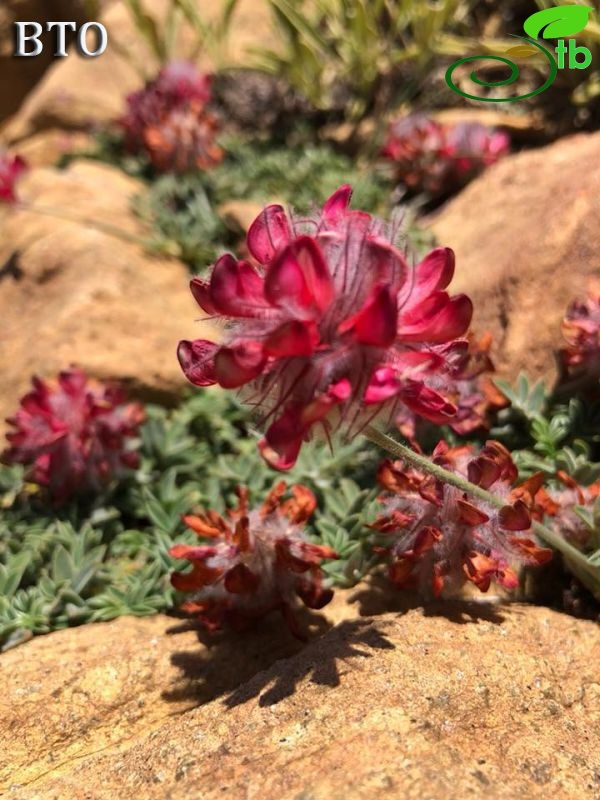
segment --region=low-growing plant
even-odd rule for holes
[[[284,46],[275,50],[263,49],[257,52],[257,65],[268,72],[282,76],[318,109],[341,114],[346,118],[355,121],[370,113],[378,114],[413,95],[430,69],[436,54],[464,55],[466,45],[459,37],[450,34],[466,20],[469,4],[463,0],[442,0],[436,3],[396,2],[392,0],[319,0],[313,3],[294,3],[289,0],[268,0],[279,37]]]
[[[186,23],[193,33],[193,44],[187,48],[186,57],[194,61],[202,51],[209,53],[213,63],[220,64],[226,61],[229,30],[239,0],[225,0],[221,5],[220,11],[210,19],[204,17],[197,4],[191,0],[168,0],[164,13],[160,15],[152,12],[150,4],[143,0],[125,0],[124,4],[136,30],[154,60],[150,68],[154,69],[165,65],[181,54],[181,28]],[[115,40],[112,44],[120,55],[131,62],[145,80],[149,77],[147,65]]]
[[[501,131],[494,131],[479,123],[467,122],[451,125],[441,123],[422,114],[412,114],[400,118],[391,123],[381,153],[393,171],[394,178],[406,192],[424,193],[433,198],[447,195],[458,190],[483,170],[494,163],[509,152],[509,137]]]
[[[133,154],[144,154],[157,173],[170,172],[180,174],[195,170],[204,170],[215,166],[222,158],[223,152],[216,142],[217,120],[207,107],[211,97],[210,76],[201,73],[189,62],[174,61],[162,68],[156,77],[141,89],[127,96],[127,108],[119,123],[124,132],[124,149]]]
[[[222,342],[182,341],[178,353],[185,375],[201,390],[172,411],[149,404],[139,431],[137,465],[109,481],[73,482],[62,492],[66,459],[43,458],[68,441],[88,473],[95,468],[94,425],[116,413],[113,438],[101,442],[120,455],[130,406],[87,390],[74,372],[53,392],[42,384],[21,409],[19,457],[0,472],[0,647],[10,647],[37,633],[84,622],[169,609],[183,601],[210,629],[221,624],[245,625],[277,607],[299,636],[291,612],[298,599],[310,607],[322,607],[336,586],[350,586],[385,565],[392,584],[430,594],[453,595],[466,580],[484,592],[494,583],[508,590],[517,587],[520,566],[543,564],[553,549],[582,583],[600,598],[598,395],[588,384],[584,397],[566,399],[522,378],[515,387],[499,383],[507,406],[498,411],[481,407],[478,382],[490,368],[487,340],[474,347],[465,336],[471,317],[470,299],[445,292],[454,271],[453,251],[439,247],[415,259],[399,227],[349,207],[351,188],[344,184],[319,211],[293,215],[278,205],[267,206],[248,230],[245,261],[226,254],[218,258],[209,277],[192,279],[191,291],[202,309],[224,325]],[[579,303],[568,313],[569,359],[576,343],[586,355],[594,310]],[[426,434],[413,425],[411,448],[386,433],[384,427],[406,425],[406,409],[429,422]],[[272,467],[287,471],[291,490],[274,483]],[[433,434],[443,437],[428,457],[425,440]],[[34,429],[45,436],[50,426],[58,435],[48,441],[33,437]],[[476,412],[469,425],[461,414],[461,405]],[[83,436],[81,419],[94,422]],[[571,338],[582,323],[586,336]]]

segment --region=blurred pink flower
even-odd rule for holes
[[[382,156],[393,163],[396,179],[414,192],[424,192],[432,196],[442,195],[458,189],[486,167],[494,163],[509,152],[510,142],[508,135],[503,132],[490,129],[476,121],[445,125],[422,114],[411,114],[393,122],[389,128],[387,138],[381,151]]]
[[[600,380],[600,288],[592,285],[586,298],[572,302],[562,323],[562,333],[568,345],[559,351],[560,360],[563,370],[564,376],[576,377],[580,376],[591,382]]]
[[[207,169],[220,161],[223,154],[215,140],[217,129],[216,118],[206,109],[211,97],[211,77],[198,72],[193,64],[186,62],[173,62],[162,69],[154,81],[149,82],[144,88],[127,96],[127,110],[120,123],[125,132],[125,146],[132,152],[146,152],[156,171],[182,173],[191,169]]]
[[[12,156],[6,152],[0,151],[0,202],[13,203],[17,200],[15,189],[15,184],[20,177],[28,168],[24,159],[18,155]]]
[[[28,479],[47,488],[53,499],[59,504],[78,491],[98,491],[125,468],[135,468],[138,462],[137,454],[127,447],[127,440],[136,436],[144,415],[142,407],[134,403],[126,403],[121,389],[88,379],[82,370],[73,367],[60,373],[56,381],[47,382],[34,377],[32,391],[23,397],[18,412],[6,421],[16,430],[6,434],[10,447],[3,454],[4,463],[23,464],[29,468]]]
[[[356,434],[378,414],[393,419],[404,406],[437,424],[450,420],[457,409],[442,393],[426,385],[427,376],[450,374],[467,350],[467,341],[459,340],[471,321],[472,305],[466,295],[449,296],[445,290],[454,274],[454,255],[448,248],[436,248],[414,267],[394,245],[395,230],[364,212],[348,210],[351,188],[345,184],[330,197],[319,214],[308,218],[287,215],[280,205],[267,206],[250,227],[246,244],[257,265],[225,255],[216,261],[209,280],[193,278],[190,290],[204,312],[227,322],[223,344],[202,340],[180,342],[177,356],[189,381],[201,387],[215,384],[232,389],[244,387],[245,400],[258,408],[269,425],[259,448],[267,462],[281,471],[292,467],[313,426],[319,422],[327,435],[338,428],[347,438]]]

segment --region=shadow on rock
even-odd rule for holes
[[[321,616],[304,611],[304,629],[310,628],[310,641],[304,644],[293,637],[277,616],[273,615],[264,620],[260,628],[240,633],[224,631],[211,635],[191,622],[184,622],[168,630],[171,635],[194,629],[202,646],[199,650],[174,653],[170,660],[181,672],[181,681],[162,695],[165,700],[176,702],[189,700],[191,707],[203,704],[222,696],[227,707],[231,708],[258,696],[260,706],[274,705],[295,692],[297,683],[310,672],[313,683],[334,687],[340,684],[341,674],[339,665],[353,658],[368,658],[372,656],[371,650],[394,648],[371,620],[344,620],[332,629],[332,624]],[[289,660],[303,650],[305,658]],[[319,657],[315,659],[312,654],[318,645]]]
[[[313,683],[334,687],[340,684],[343,674],[341,666],[353,659],[371,658],[376,650],[395,647],[384,634],[384,627],[392,624],[388,618],[384,623],[375,618],[385,614],[397,614],[399,619],[405,614],[418,608],[424,617],[443,617],[459,625],[487,622],[498,624],[504,622],[503,605],[493,601],[463,600],[420,602],[418,597],[394,589],[384,577],[375,576],[353,593],[344,593],[330,613],[329,619],[303,608],[299,614],[299,624],[309,634],[307,644],[294,638],[278,615],[272,613],[253,629],[242,632],[226,630],[211,635],[197,623],[186,620],[168,630],[171,635],[194,630],[201,646],[197,649],[173,653],[170,661],[181,673],[179,681],[162,695],[165,700],[175,702],[189,701],[191,707],[201,705],[220,697],[229,709],[257,697],[260,706],[274,705],[295,692],[298,682],[309,676]]]
[[[356,605],[358,614],[362,617],[374,617],[389,613],[405,614],[413,609],[421,609],[424,617],[444,617],[457,624],[466,624],[484,621],[499,624],[504,621],[503,604],[490,599],[472,599],[432,600],[426,601],[413,594],[396,590],[384,576],[373,576],[366,585],[362,585],[348,598],[348,602]]]
[[[242,632],[237,632],[227,629],[210,634],[200,623],[187,619],[169,629],[167,634],[174,635],[194,630],[201,647],[192,651],[175,652],[171,657],[171,663],[181,671],[181,681],[162,695],[167,701],[179,702],[189,700],[192,706],[201,705],[224,695],[228,695],[259,672],[267,669],[278,660],[290,658],[302,650],[307,645],[293,636],[279,615],[274,613],[261,620],[259,625]],[[300,626],[308,633],[309,641],[322,635],[333,625],[320,615],[302,608],[298,615]]]
[[[334,688],[340,685],[342,673],[339,667],[351,659],[372,657],[372,650],[395,648],[392,643],[372,620],[349,620],[340,623],[319,640],[306,648],[301,658],[294,659],[292,663],[281,661],[267,672],[256,675],[250,682],[241,685],[225,699],[225,705],[231,708],[258,696],[260,706],[265,707],[274,705],[296,692],[297,684],[309,674],[313,683]]]

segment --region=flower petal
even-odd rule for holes
[[[264,311],[265,305],[263,289],[263,279],[249,263],[244,261],[238,261],[229,254],[225,254],[215,262],[209,285],[210,300],[219,313],[236,317],[254,317]]]
[[[463,335],[469,327],[472,318],[473,308],[471,300],[465,295],[458,295],[451,298],[444,292],[435,292],[420,304],[400,314],[398,333],[400,337],[406,341],[437,343],[443,343]]]
[[[313,322],[305,322],[298,320],[291,320],[281,325],[272,332],[267,338],[264,345],[264,355],[273,357],[309,356],[314,352],[319,342],[319,335],[316,326]]]
[[[260,584],[260,577],[253,572],[243,563],[238,563],[226,572],[224,576],[224,587],[229,593],[241,595],[254,593],[258,588]]]
[[[470,526],[475,526],[483,524],[489,521],[489,516],[471,503],[461,499],[456,500],[459,513],[459,517],[461,521]]]
[[[221,347],[216,354],[214,361],[214,374],[219,385],[227,389],[237,388],[249,382],[258,376],[263,371],[266,360],[261,345],[257,342],[241,342],[241,343],[228,347]]]
[[[219,313],[210,296],[209,282],[198,277],[195,277],[191,279],[189,286],[194,299],[203,311],[210,315],[215,315]]]
[[[327,309],[333,297],[333,284],[325,260],[317,243],[308,236],[301,236],[285,247],[277,256],[270,266],[265,279],[265,297],[273,306],[286,310],[291,316],[301,319],[311,318]]]
[[[345,214],[349,206],[352,194],[352,187],[348,184],[344,184],[337,189],[328,199],[323,206],[321,214],[322,220],[329,225],[335,225]]]
[[[415,266],[413,271],[414,279],[407,282],[407,295],[403,293],[399,302],[401,306],[405,305],[406,310],[414,307],[428,298],[432,293],[445,289],[450,282],[454,274],[455,260],[454,253],[450,248],[438,247],[429,252],[421,262]]]
[[[304,434],[304,430],[300,423],[300,409],[296,407],[286,409],[282,415],[269,426],[264,437],[259,443],[259,449],[264,460],[273,468],[282,471],[289,470],[294,466],[300,450]]]
[[[355,340],[361,344],[384,348],[390,347],[396,338],[397,320],[397,312],[396,297],[391,292],[388,286],[380,286],[375,288],[361,310],[356,314],[342,322],[338,327],[339,333],[350,332]]]
[[[363,402],[367,405],[377,404],[385,402],[392,397],[398,394],[402,387],[402,383],[398,378],[395,369],[388,367],[381,367],[373,372],[364,393]]]
[[[527,507],[523,501],[519,499],[512,506],[508,505],[501,508],[498,515],[499,522],[502,527],[508,530],[514,531],[527,530],[531,525],[531,518]]]
[[[179,343],[177,352],[178,360],[187,379],[196,386],[205,386],[214,385],[216,381],[214,359],[219,347],[215,343],[205,340],[198,340],[190,341],[184,340]]]
[[[446,424],[456,412],[456,407],[437,392],[415,381],[406,381],[400,394],[402,401],[415,413],[437,424]]]
[[[279,249],[289,241],[291,236],[289,225],[285,211],[281,205],[274,204],[266,207],[250,226],[247,235],[247,245],[250,252],[260,264],[266,264],[271,261]]]

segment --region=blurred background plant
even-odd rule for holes
[[[169,0],[164,16],[152,13],[149,3],[144,0],[124,0],[124,4],[140,37],[152,58],[149,64],[134,55],[130,50],[113,41],[112,46],[135,67],[143,80],[151,79],[159,68],[176,59],[184,58],[195,61],[202,52],[208,55],[212,63],[219,67],[226,63],[229,31],[238,0],[224,0],[219,13],[210,19],[204,17],[197,4],[192,0]],[[186,37],[186,45],[183,54],[181,34],[185,22],[192,33]],[[96,0],[89,0],[94,4]]]
[[[418,3],[411,0],[318,0],[313,3],[293,3],[288,0],[268,0],[277,29],[285,44],[283,52],[265,50],[256,53],[257,66],[272,74],[283,77],[319,110],[343,114],[349,121],[357,121],[369,114],[379,115],[386,109],[412,97],[438,54],[463,56],[465,48],[461,41],[447,35],[449,31],[468,24],[469,1],[463,0],[442,0],[430,3]]]

